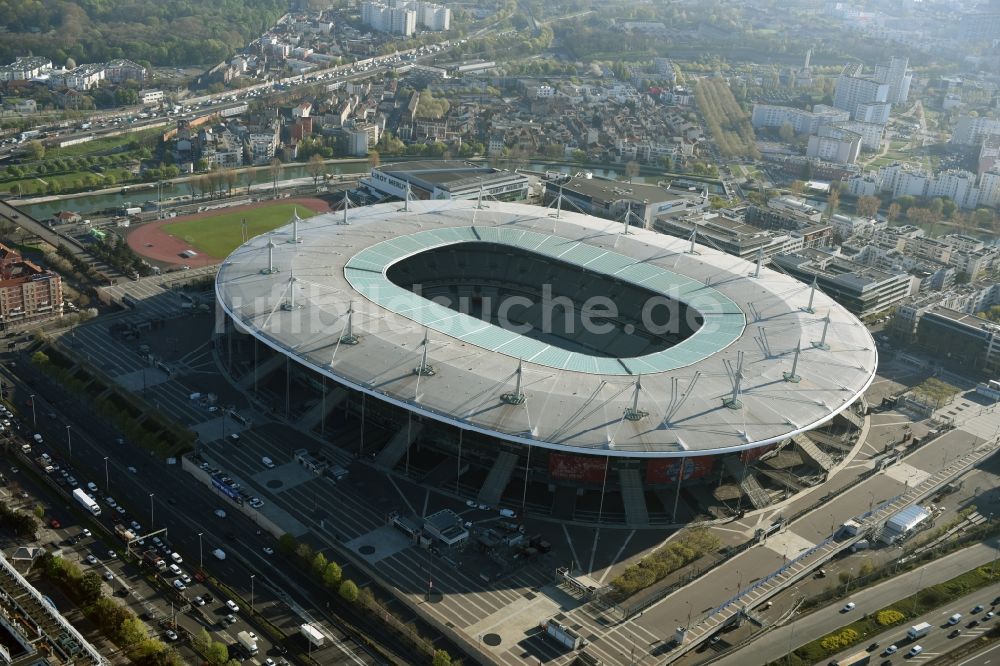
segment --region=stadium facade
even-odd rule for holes
[[[489,505],[501,505],[558,518],[640,525],[683,521],[707,512],[723,514],[768,504],[776,496],[821,481],[851,429],[860,424],[858,400],[873,379],[878,358],[869,332],[854,316],[812,286],[770,269],[698,244],[596,217],[524,204],[451,200],[383,204],[299,220],[241,245],[221,266],[215,283],[220,315],[219,355],[228,371],[258,404],[323,439],[423,484]]]

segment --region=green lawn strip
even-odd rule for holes
[[[924,589],[851,623],[797,648],[791,654],[771,663],[775,665],[804,666],[817,663],[892,627],[901,625],[950,601],[997,582],[996,575],[991,575],[992,565],[983,565],[944,582]],[[885,624],[879,623],[880,618]]]
[[[139,142],[148,137],[162,134],[165,128],[157,128],[115,136],[97,138],[91,141],[75,144],[63,147],[56,147],[48,148],[45,153],[45,159],[51,159],[62,157],[76,157],[104,151],[112,150],[129,144],[133,142]]]
[[[242,244],[241,222],[246,219],[248,236],[253,237],[289,223],[295,211],[303,219],[311,217],[316,213],[303,206],[290,203],[278,203],[272,205],[260,206],[253,209],[222,213],[208,217],[175,222],[164,225],[163,230],[170,235],[188,243],[201,252],[214,258],[223,259]]]
[[[22,194],[30,192],[43,194],[49,183],[58,183],[64,190],[83,185],[83,179],[87,176],[95,177],[100,181],[106,176],[114,176],[116,183],[132,179],[131,173],[125,168],[110,167],[99,173],[89,170],[82,170],[53,174],[45,174],[34,176],[29,176],[14,180],[4,181],[3,186],[8,190],[15,184],[19,187]]]

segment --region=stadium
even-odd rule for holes
[[[516,203],[447,200],[381,204],[298,220],[243,244],[221,264],[216,280],[219,321],[216,343],[221,365],[257,405],[383,469],[467,500],[564,520],[629,525],[665,524],[756,509],[818,482],[849,452],[863,419],[862,395],[873,379],[877,363],[874,341],[862,323],[819,290],[776,271],[687,240],[583,214]]]

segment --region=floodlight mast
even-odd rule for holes
[[[733,377],[733,388],[731,396],[723,401],[724,405],[731,409],[739,409],[743,406],[740,398],[741,384],[743,377],[743,368],[744,354],[741,350],[738,354],[738,359],[736,371]]]
[[[824,325],[820,341],[818,342],[813,342],[814,347],[825,351],[829,350],[830,346],[826,342],[827,335],[831,319],[829,309],[824,319]]]
[[[340,338],[340,343],[348,345],[356,345],[361,339],[353,333],[353,316],[354,312],[353,307],[353,302],[350,302],[347,314],[347,321],[344,334]]]
[[[801,380],[801,376],[797,375],[797,366],[801,350],[801,342],[799,342],[796,347],[793,359],[792,367],[790,372],[784,372],[783,376],[786,382],[797,383]]]
[[[515,372],[516,380],[515,388],[514,392],[502,394],[501,398],[503,402],[513,405],[519,405],[524,403],[526,398],[522,390],[523,364],[523,360],[519,359],[518,367]]]
[[[627,408],[625,411],[624,417],[630,421],[638,421],[648,415],[648,413],[639,409],[638,406],[638,400],[641,389],[641,374],[638,375],[634,384],[632,403],[631,407]]]

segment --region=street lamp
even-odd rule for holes
[[[71,429],[71,425],[66,425],[67,442],[69,455],[71,458],[72,456]]]
[[[199,570],[203,570],[203,559],[202,554],[203,556],[202,545],[202,534],[204,534],[200,532],[197,534],[199,543]]]
[[[251,611],[251,616],[254,612],[254,582],[255,574],[250,574],[251,592],[250,603]]]
[[[150,503],[150,530],[152,530],[154,525],[154,493],[149,493]]]
[[[36,416],[35,403],[34,399],[36,394],[30,394],[29,399],[31,402],[32,411],[33,425],[35,427],[37,427],[37,421]]]
[[[104,459],[105,467],[105,472],[106,482],[105,486],[110,492],[109,474],[109,470],[108,463],[109,457],[105,455]]]

